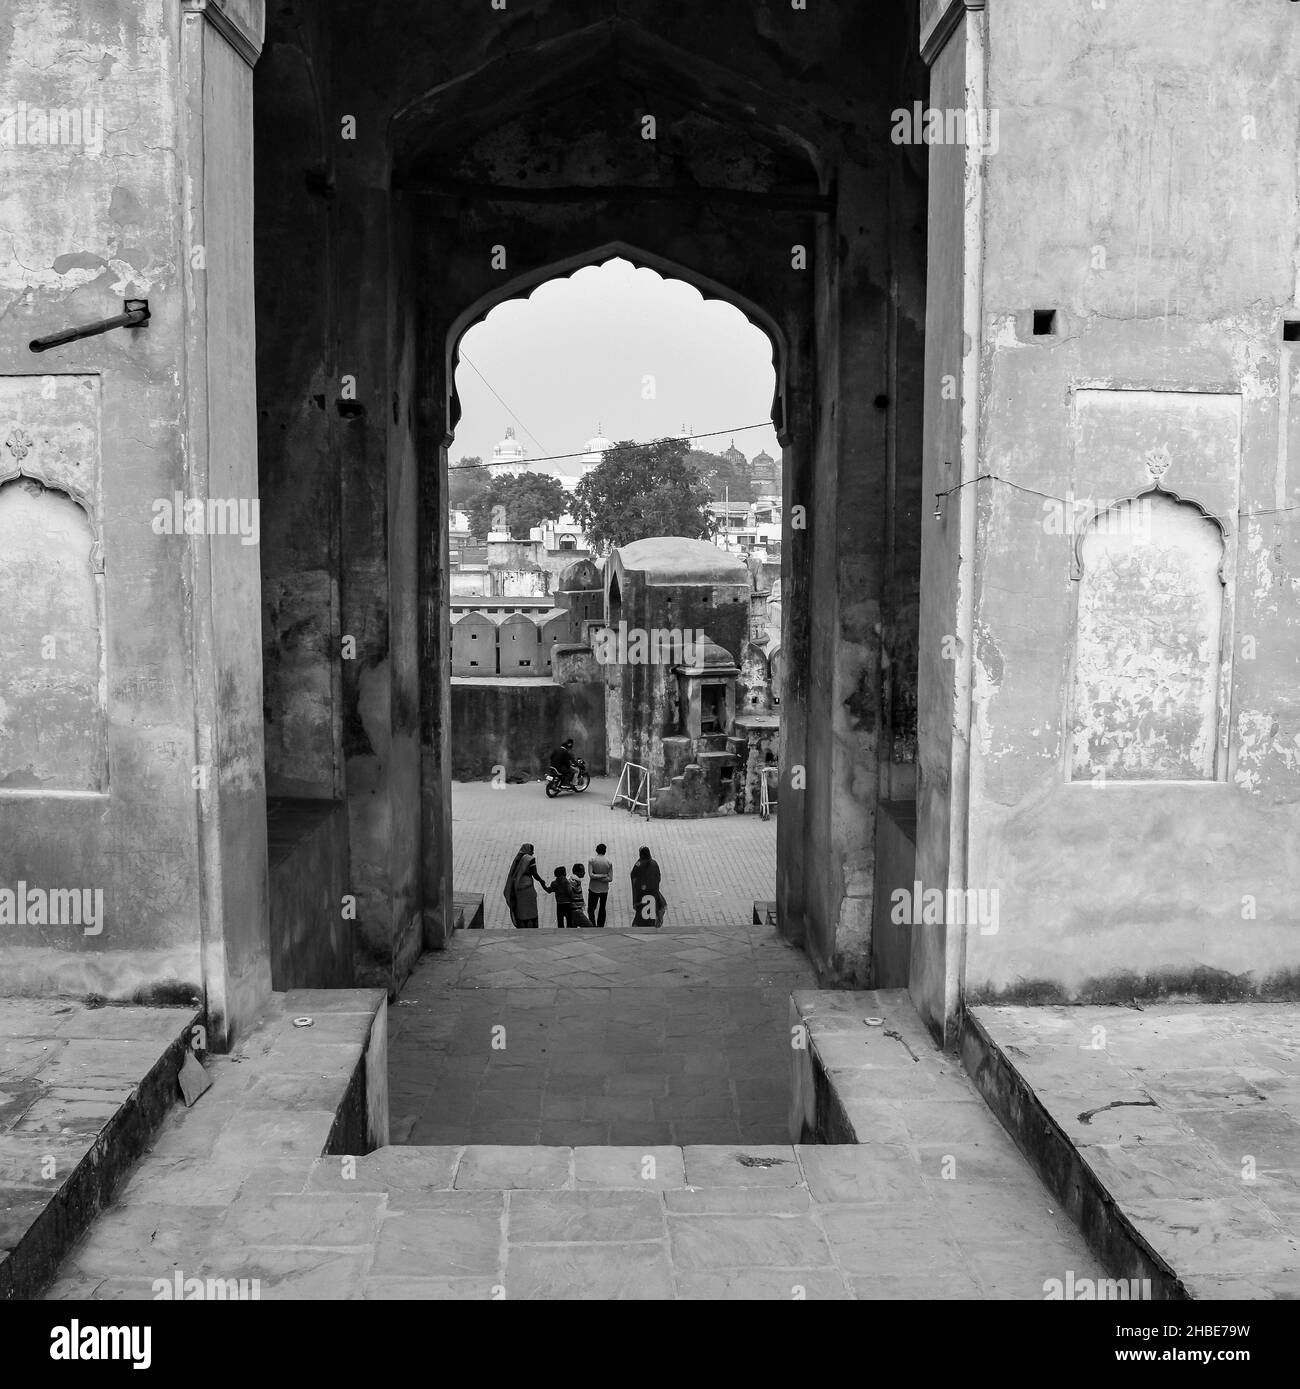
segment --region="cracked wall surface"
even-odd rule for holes
[[[1265,3],[1081,7],[1064,14],[1020,0],[988,4],[988,106],[1001,112],[1000,149],[986,160],[978,470],[998,478],[978,484],[968,884],[1001,891],[999,931],[964,933],[966,999],[1116,999],[1149,992],[1277,993],[1293,988],[1300,947],[1295,898],[1300,791],[1297,775],[1300,531],[1285,508],[1300,505],[1297,363],[1281,327],[1296,301],[1300,153],[1293,95],[1300,84],[1300,42],[1292,14]],[[1182,544],[1157,524],[1154,546],[1116,536],[1074,543],[1099,511],[1158,486],[1188,503]],[[1088,567],[1105,556],[1109,576],[1104,603]],[[1055,310],[1054,331],[1034,333],[1033,310]]]

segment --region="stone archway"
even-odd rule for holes
[[[914,730],[894,728],[899,711],[915,710],[906,652],[914,653],[918,605],[925,153],[890,143],[888,110],[922,90],[912,15],[842,19],[841,43],[798,29],[774,49],[748,13],[725,57],[708,40],[718,20],[686,20],[670,42],[622,13],[576,29],[560,13],[452,28],[435,16],[409,14],[341,66],[327,42],[336,20],[300,22],[346,123],[329,168],[308,189],[331,204],[332,297],[319,326],[339,378],[323,394],[339,465],[339,630],[355,642],[344,662],[335,749],[345,775],[351,870],[367,953],[357,980],[398,986],[422,948],[445,943],[451,897],[448,660],[443,468],[457,409],[452,375],[458,334],[495,304],[576,267],[619,253],[736,304],[772,338],[779,382],[773,417],[787,445],[784,616],[786,763],[800,771],[781,796],[780,921],[788,939],[804,945],[823,979],[862,985],[870,980],[876,813],[882,785],[900,800],[913,780]],[[266,323],[261,351],[272,361],[277,339],[300,340],[303,326]],[[825,71],[797,56],[835,52]]]

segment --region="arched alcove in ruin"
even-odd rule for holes
[[[1223,680],[1225,611],[1225,531],[1222,523],[1198,506],[1160,489],[1118,502],[1091,518],[1076,540],[1077,601],[1072,702],[1070,773],[1075,780],[1106,778],[1141,781],[1212,780],[1220,773],[1220,689]]]
[[[0,484],[0,590],[4,595],[6,618],[0,626],[0,789],[102,793],[107,787],[100,591],[94,561],[96,542],[86,510],[67,494],[26,476]]]

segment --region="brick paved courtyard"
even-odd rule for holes
[[[455,892],[483,893],[486,929],[510,929],[511,924],[502,893],[506,872],[522,841],[534,843],[540,873],[549,880],[556,865],[586,864],[599,841],[607,844],[614,867],[609,926],[631,926],[630,870],[640,845],[647,844],[663,870],[663,892],[670,902],[665,928],[730,928],[750,922],[753,902],[775,897],[776,857],[776,820],[764,821],[755,816],[729,816],[699,820],[651,820],[608,808],[617,783],[613,778],[595,778],[588,791],[547,801],[541,781],[493,788],[490,783],[453,783],[453,875]],[[542,927],[554,926],[554,908],[550,898],[541,897]]]

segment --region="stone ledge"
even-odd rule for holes
[[[387,1142],[387,1005],[384,990],[300,990],[274,995],[231,1055],[209,1055],[204,1066],[213,1084],[191,1108],[174,1111],[159,1128],[150,1150],[128,1175],[126,1168],[146,1146],[148,1130],[127,1150],[118,1145],[114,1153],[112,1189],[125,1185],[119,1200],[93,1225],[90,1221],[111,1192],[103,1189],[44,1266],[18,1290],[9,1260],[0,1263],[5,1297],[35,1297],[54,1276],[65,1254],[62,1282],[71,1278],[84,1290],[126,1279],[199,1271],[200,1258],[229,1259],[203,1232],[217,1226],[237,1201],[239,1210],[305,1191],[315,1161],[324,1153],[364,1153]],[[181,1036],[163,1078],[168,1105],[176,1089],[176,1069],[184,1043]],[[294,1018],[312,1018],[311,1026],[294,1026]],[[119,1224],[129,1232],[126,1239],[112,1233]],[[78,1234],[84,1235],[69,1255],[67,1250]],[[146,1224],[154,1233],[138,1238]]]
[[[0,1112],[0,1301],[33,1298],[55,1277],[61,1260],[121,1186],[176,1099],[178,1072],[190,1030],[203,1016],[192,1009],[90,1008],[72,1001],[7,999],[0,1049],[8,1094],[18,1100]]]
[[[1211,1297],[1266,1298],[1293,1296],[1300,1285],[1300,1219],[1293,1159],[1300,1136],[1300,1025],[1294,1005],[1184,1003],[1146,1006],[980,1007],[968,1011],[962,1028],[962,1053],[981,1090],[1036,1170],[1083,1230],[1094,1249],[1124,1276],[1150,1280],[1152,1297],[1177,1299]],[[1248,1153],[1259,1169],[1246,1178],[1241,1164]]]

